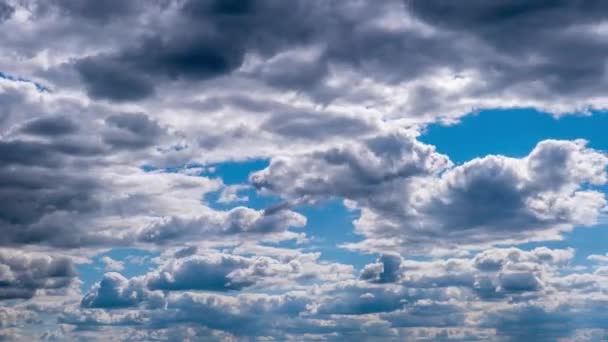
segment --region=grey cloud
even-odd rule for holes
[[[399,272],[401,263],[401,259],[399,256],[391,255],[382,255],[378,260],[377,264],[372,264],[368,265],[362,270],[361,279],[381,283],[391,283],[397,281],[399,277]]]
[[[220,186],[218,181],[201,177],[159,172],[146,172],[138,168],[148,157],[164,153],[162,147],[173,142],[169,126],[146,114],[137,112],[115,112],[103,107],[85,107],[71,100],[58,99],[52,93],[34,103],[29,101],[25,85],[18,84],[21,95],[9,100],[16,105],[7,115],[0,145],[0,176],[0,227],[3,232],[0,241],[2,246],[45,245],[66,248],[89,246],[127,245],[148,242],[168,244],[186,239],[198,241],[201,233],[218,238],[229,234],[236,242],[241,234],[271,235],[284,232],[290,227],[304,226],[305,218],[291,210],[280,210],[274,213],[258,211],[243,207],[224,212],[211,210],[201,202],[203,194]],[[158,238],[138,238],[146,228],[160,230],[152,234]],[[31,118],[30,112],[41,113]],[[175,223],[163,225],[162,220]],[[77,116],[88,119],[76,121]]]
[[[606,184],[606,154],[586,147],[584,142],[544,141],[523,159],[489,155],[454,167],[448,159],[400,128],[446,119],[448,123],[477,108],[527,106],[560,113],[605,107],[605,6],[599,2],[469,2],[457,6],[447,1],[426,0],[373,2],[181,0],[121,1],[32,0],[0,2],[0,39],[10,53],[0,59],[0,69],[28,76],[0,79],[0,245],[24,248],[74,248],[64,253],[91,253],[90,247],[140,246],[169,249],[157,270],[131,279],[109,272],[78,304],[69,297],[60,339],[201,339],[208,335],[218,339],[339,340],[477,339],[550,340],[569,337],[581,329],[605,329],[605,269],[598,265],[584,272],[571,267],[572,250],[489,249],[464,258],[461,253],[496,244],[555,239],[575,225],[593,225],[607,200],[595,187]],[[291,230],[307,224],[294,205],[343,198],[347,207],[360,216],[353,224],[364,241],[343,246],[383,255],[356,276],[351,266],[326,262],[318,253],[282,252],[261,243],[305,237]],[[280,196],[285,204],[263,210],[240,207],[220,212],[205,204],[204,194],[221,188],[221,181],[160,170],[194,161],[241,160],[247,158],[271,159],[270,167],[251,176],[251,182],[264,194]],[[5,261],[0,273],[6,287],[3,296],[26,299],[27,310],[34,310],[37,296],[72,286],[74,276],[62,265],[56,273],[31,264],[17,271],[17,261]],[[0,337],[34,340],[29,334],[30,318],[0,313]],[[238,256],[227,252],[235,246],[259,252]],[[217,258],[202,251],[221,245],[224,250]],[[314,241],[297,240],[298,248],[315,248]],[[160,171],[143,172],[139,165],[157,165]],[[424,254],[424,261],[407,260],[406,254]],[[432,259],[443,253],[460,257]],[[40,325],[50,324],[49,311]],[[39,86],[49,83],[52,95]]]
[[[443,173],[438,193],[433,194],[434,199],[417,208],[428,215],[430,222],[453,232],[455,237],[468,230],[480,233],[480,229],[486,230],[495,240],[500,235],[500,231],[533,236],[534,230],[542,231],[561,225],[592,224],[606,201],[601,194],[581,189],[588,183],[600,184],[606,181],[606,168],[608,160],[604,154],[585,147],[585,142],[546,141],[538,144],[526,159],[516,160],[492,156],[472,161]],[[570,201],[578,201],[577,206],[569,205]],[[547,158],[548,155],[560,157]],[[510,237],[516,239],[516,235]]]
[[[133,307],[147,299],[152,302],[155,297],[150,292],[145,290],[137,279],[131,280],[127,279],[118,273],[114,272],[110,272],[105,274],[102,280],[94,285],[93,289],[82,298],[81,305],[88,308],[110,308]]]
[[[604,153],[588,148],[584,140],[564,141],[548,140],[539,143],[527,157],[519,159],[493,155],[475,159],[453,168],[446,157],[435,152],[433,147],[421,143],[411,137],[390,133],[379,137],[365,139],[361,143],[290,157],[277,157],[272,159],[269,167],[252,175],[249,180],[260,190],[270,192],[292,201],[311,201],[336,197],[354,201],[355,206],[361,209],[361,216],[355,223],[356,230],[370,240],[346,246],[384,252],[388,248],[415,253],[432,246],[438,248],[455,244],[472,246],[501,241],[524,241],[541,238],[542,234],[558,233],[575,225],[593,225],[606,202],[603,194],[585,188],[589,184],[599,185],[607,182],[606,170],[608,158]]]
[[[232,279],[231,273],[236,270],[245,268],[249,266],[250,261],[245,258],[225,255],[226,256],[190,257],[186,259],[180,259],[166,265],[157,273],[151,276],[148,281],[148,285],[151,289],[168,290],[190,290],[194,289],[223,291],[230,290],[237,290],[252,284],[252,282],[244,279]]]
[[[153,81],[144,75],[130,73],[128,67],[116,61],[108,60],[97,60],[102,57],[96,57],[96,59],[91,58],[82,60],[77,62],[76,67],[86,85],[89,96],[99,99],[109,99],[115,101],[126,101],[142,99],[153,94],[154,90]]]
[[[375,128],[372,124],[356,118],[331,115],[330,113],[305,113],[301,114],[283,113],[278,112],[262,123],[261,128],[290,139],[296,138],[305,139],[318,139],[330,137],[334,138],[342,136],[348,137],[361,136],[374,132]]]
[[[65,135],[77,132],[78,128],[77,124],[69,118],[64,116],[59,116],[57,117],[47,117],[39,118],[29,122],[22,127],[21,131],[25,133],[42,136],[58,136]]]
[[[242,65],[246,54],[249,50],[271,55],[281,46],[304,40],[314,28],[313,24],[302,20],[299,15],[301,4],[268,0],[247,2],[246,4],[230,5],[223,1],[186,1],[179,10],[181,27],[187,23],[188,29],[184,30],[175,28],[170,31],[150,33],[141,39],[141,44],[113,55],[92,57],[86,60],[79,61],[76,65],[88,87],[89,94],[94,97],[120,101],[141,99],[153,94],[155,87],[154,80],[179,79],[204,80],[228,74]]]
[[[46,214],[50,214],[58,210],[79,211],[84,212],[96,209],[98,205],[91,192],[99,186],[96,182],[86,177],[73,174],[59,174],[52,170],[23,170],[17,174],[5,169],[0,169],[0,192],[6,200],[0,208],[0,218],[9,224],[17,225],[35,222]],[[23,227],[14,227],[16,236],[23,234],[28,230]],[[6,233],[12,231],[11,226],[3,228]],[[4,234],[0,241],[5,240],[8,236]]]
[[[179,81],[202,81],[224,76],[247,77],[256,85],[269,85],[277,90],[293,90],[319,104],[329,104],[336,100],[354,104],[368,101],[382,112],[401,117],[415,118],[427,122],[442,118],[454,118],[480,108],[512,106],[524,107],[533,106],[560,113],[603,107],[602,90],[605,83],[603,58],[606,49],[601,38],[601,22],[606,19],[602,3],[543,1],[533,4],[517,1],[495,4],[475,0],[460,7],[443,1],[388,1],[381,4],[366,2],[328,4],[322,1],[248,1],[238,4],[222,1],[156,1],[143,7],[139,1],[86,4],[71,0],[56,0],[53,5],[43,6],[37,1],[26,2],[45,7],[59,8],[59,15],[51,18],[59,23],[41,21],[42,29],[50,29],[59,38],[65,30],[63,16],[75,19],[69,23],[82,29],[63,39],[57,38],[61,47],[73,50],[71,37],[86,44],[88,36],[100,37],[98,55],[73,51],[75,69],[80,75],[91,97],[116,101],[133,101],[153,97],[157,89],[183,85]],[[41,45],[34,37],[25,43],[12,45],[34,56]],[[361,79],[369,79],[385,91],[400,86],[397,94],[359,87]],[[92,23],[99,25],[110,22],[116,26],[106,25],[92,33]],[[464,84],[453,87],[449,84],[463,79]],[[251,57],[255,63],[244,63]]]
[[[61,12],[74,17],[89,20],[98,23],[107,23],[111,20],[116,18],[128,16],[133,14],[137,8],[138,4],[138,0],[125,1],[117,0],[113,0],[97,2],[85,2],[77,0],[52,0],[49,5],[54,6]]]
[[[606,53],[606,46],[592,35],[576,29],[586,26],[590,27],[600,23],[606,19],[606,5],[597,1],[590,3],[579,1],[542,1],[531,3],[520,1],[489,3],[481,1],[472,1],[462,6],[440,0],[434,1],[415,0],[406,2],[412,12],[430,24],[460,35],[470,35],[481,40],[482,44],[487,44],[498,51],[501,57],[528,58],[535,55],[535,62],[513,64],[496,60],[492,62],[488,60],[482,69],[494,68],[493,78],[489,91],[505,86],[527,82],[540,78],[548,90],[547,94],[556,94],[581,93],[581,89],[585,89],[586,94],[594,93],[599,90],[595,85],[604,82],[603,78],[604,68],[601,56]]]
[[[528,295],[544,288],[548,280],[547,275],[552,273],[556,266],[563,266],[573,258],[574,253],[572,249],[554,250],[539,248],[529,251],[524,251],[515,248],[487,249],[468,259],[456,258],[439,261],[421,261],[417,262],[409,260],[402,261],[398,256],[390,259],[390,283],[401,284],[409,288],[425,289],[458,287],[470,290],[475,295],[484,300],[490,300],[507,296]],[[364,268],[361,278],[371,283],[388,283],[382,279],[382,270],[388,262],[381,258],[382,263],[370,264]]]
[[[556,307],[551,307],[536,303],[528,303],[516,305],[508,308],[493,310],[482,319],[481,325],[494,327],[497,332],[496,336],[509,341],[523,340],[552,341],[562,338],[569,338],[579,330],[594,328],[604,332],[607,327],[605,311],[601,309],[606,302],[604,298],[592,303],[589,299],[577,299],[562,303]]]
[[[201,324],[213,329],[225,330],[240,335],[256,335],[274,325],[273,321],[259,319],[261,315],[279,322],[286,316],[292,316],[305,310],[306,299],[297,296],[283,295],[274,296],[266,295],[241,295],[235,298],[216,295],[186,293],[169,299],[168,312],[163,315],[158,315],[153,318],[154,324],[162,325],[169,324],[175,321],[182,322],[191,322]]]
[[[197,251],[197,247],[195,246],[190,246],[182,248],[175,252],[174,256],[176,257],[174,258],[180,258],[187,257],[196,253]]]
[[[14,13],[14,7],[4,1],[3,1],[1,2],[0,3],[0,23],[11,18]]]
[[[178,257],[169,259],[156,269],[144,275],[128,279],[117,273],[106,273],[103,279],[92,287],[82,300],[82,307],[134,307],[153,298],[157,289],[165,293],[189,290],[224,292],[234,292],[248,288],[290,288],[299,283],[305,284],[333,279],[352,279],[352,268],[345,265],[329,263],[324,264],[319,262],[317,254],[300,254],[286,258],[281,258],[262,256],[242,256],[208,251],[204,253]]]
[[[426,336],[430,338],[459,337],[464,340],[498,338],[505,339],[541,337],[536,331],[550,328],[555,321],[568,322],[568,327],[551,331],[546,340],[572,335],[575,330],[605,327],[600,311],[603,301],[600,288],[573,287],[572,275],[563,275],[560,268],[574,258],[572,249],[552,250],[543,247],[528,251],[513,248],[489,249],[470,257],[427,261],[401,260],[396,282],[382,284],[357,281],[352,278],[336,282],[321,283],[305,292],[295,291],[276,295],[242,292],[235,295],[190,291],[183,288],[168,288],[163,292],[149,290],[146,285],[148,281],[154,281],[156,274],[183,280],[181,273],[189,269],[188,276],[206,278],[197,265],[215,266],[224,279],[226,263],[218,259],[196,256],[173,260],[146,276],[127,279],[118,275],[107,275],[111,291],[99,291],[101,285],[96,285],[84,298],[106,298],[96,302],[114,310],[100,311],[83,299],[83,309],[64,317],[62,321],[75,326],[88,327],[112,325],[139,326],[152,330],[164,329],[177,323],[218,330],[241,337],[272,336],[276,339],[308,339],[315,335],[333,340],[366,336],[383,336],[390,340]],[[486,259],[494,260],[502,266],[482,270],[476,266]],[[486,279],[491,287],[484,292],[472,279]],[[226,256],[231,259],[258,263],[258,258]],[[597,282],[604,281],[604,276],[585,273],[577,277],[595,277]],[[283,273],[269,275],[265,271],[248,274],[265,274],[270,277],[283,278]],[[600,302],[596,305],[588,298],[592,292]],[[555,305],[543,306],[542,302],[551,300]],[[469,332],[457,332],[456,328],[466,328]],[[112,307],[109,303],[121,304]]]
[[[258,211],[244,207],[237,207],[225,212],[219,212],[213,215],[189,218],[171,217],[152,224],[139,232],[138,237],[140,241],[159,243],[161,244],[173,240],[186,240],[202,233],[217,236],[227,236],[239,234],[258,234],[282,232],[291,227],[300,227],[306,224],[306,218],[293,211],[284,209],[274,212]]]
[[[13,299],[29,299],[36,295],[38,290],[49,290],[65,288],[69,286],[76,276],[76,272],[74,266],[69,258],[61,257],[46,256],[26,253],[14,250],[7,250],[5,249],[0,251],[0,300]]]
[[[434,173],[441,170],[450,164],[448,158],[436,152],[434,147],[418,142],[415,138],[403,131],[388,132],[364,139],[359,142],[299,156],[272,159],[269,168],[250,175],[250,181],[260,190],[273,192],[292,200],[315,200],[336,197],[357,198],[380,192],[386,188],[392,188],[394,183],[415,176]],[[300,180],[296,174],[300,175]]]
[[[320,314],[356,315],[374,313],[389,312],[401,309],[406,305],[406,300],[410,297],[406,291],[402,288],[367,287],[359,286],[355,283],[348,283],[344,284],[338,284],[327,291],[327,297],[319,298],[316,310]]]
[[[463,308],[455,304],[447,302],[427,300],[417,300],[404,309],[380,315],[383,318],[390,322],[393,327],[452,327],[465,325],[465,314]]]
[[[125,113],[108,116],[105,120],[107,128],[103,134],[103,140],[109,145],[115,148],[122,149],[135,149],[147,147],[158,143],[161,136],[166,134],[166,130],[161,127],[158,123],[146,115],[141,113]]]
[[[533,273],[527,272],[508,272],[504,273],[501,273],[499,277],[500,288],[507,292],[537,291],[538,289],[542,287],[542,283],[540,281]]]

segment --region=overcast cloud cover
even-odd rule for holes
[[[500,108],[499,116],[532,109],[554,120],[575,116],[587,121],[604,115],[608,105],[608,1],[293,0],[0,0],[0,340],[119,341],[401,341],[405,340],[510,341],[600,341],[608,337],[608,249],[590,252],[571,238],[578,231],[600,232],[607,227],[608,155],[601,142],[569,134],[567,139],[545,134],[525,151],[498,151],[460,162],[424,138],[430,127],[445,125],[457,130],[467,118]],[[491,144],[491,136],[480,133],[480,144]]]

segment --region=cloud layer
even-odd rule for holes
[[[533,108],[551,115],[605,115],[607,8],[601,1],[470,1],[458,4],[442,0],[334,1],[312,0],[156,0],[150,1],[0,0],[0,140],[0,340],[216,340],[220,341],[407,340],[601,340],[606,330],[608,258],[569,248],[568,234],[578,229],[595,229],[605,221],[608,156],[595,141],[544,139],[520,155],[494,153],[457,164],[421,137],[431,124],[458,125],[461,118],[488,109]],[[548,242],[562,240],[559,249]]]

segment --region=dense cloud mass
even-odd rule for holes
[[[431,126],[451,125],[454,130],[473,114],[493,109],[536,110],[554,118],[603,116],[607,106],[608,5],[601,1],[363,0],[111,0],[0,0],[0,340],[343,341],[462,340],[599,341],[607,335],[608,256],[594,240],[602,241],[607,212],[608,156],[597,134],[540,134],[527,149],[494,150],[463,161],[424,139]],[[482,143],[495,137],[478,132]]]
[[[32,297],[39,291],[44,291],[63,288],[68,286],[73,280],[76,275],[76,271],[72,262],[69,258],[63,257],[53,257],[46,255],[41,255],[25,253],[14,250],[5,249],[0,251],[0,300],[15,299],[15,298],[28,299]]]
[[[390,248],[400,252],[447,248],[468,245],[526,241],[554,236],[577,225],[593,225],[607,203],[603,193],[587,189],[587,185],[607,184],[608,155],[588,148],[585,141],[542,141],[527,157],[519,159],[500,156],[489,156],[473,160],[459,166],[452,166],[447,158],[435,152],[432,147],[398,136],[371,138],[364,147],[335,148],[287,158],[274,158],[268,168],[251,176],[252,183],[262,190],[272,192],[293,201],[309,200],[324,196],[335,196],[349,200],[363,212],[356,223],[356,229],[368,239],[350,247],[368,249],[380,252]]]

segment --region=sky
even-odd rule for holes
[[[605,90],[608,85],[608,4],[602,1],[290,0],[0,0],[0,340],[24,341],[605,341],[608,335],[608,98]]]

